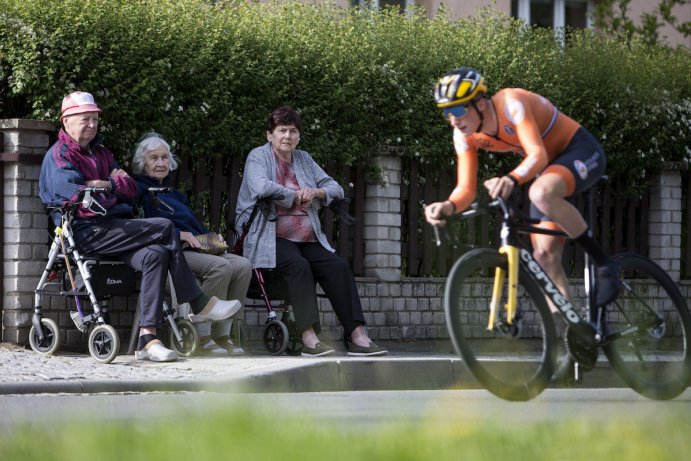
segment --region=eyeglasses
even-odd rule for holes
[[[468,111],[467,106],[461,105],[453,106],[442,109],[444,117],[447,121],[450,117],[450,115],[454,115],[455,118],[461,118],[467,115]]]

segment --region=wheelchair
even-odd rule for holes
[[[245,304],[246,307],[264,307],[268,315],[264,325],[262,335],[262,341],[267,352],[272,355],[280,355],[284,353],[291,355],[299,355],[304,347],[294,319],[290,311],[290,304],[287,283],[275,270],[255,268],[246,298],[263,301],[255,304]],[[244,242],[252,224],[258,213],[262,213],[267,220],[273,221],[277,218],[271,214],[270,203],[275,200],[281,200],[283,196],[277,195],[259,199],[251,209],[249,217],[243,224],[239,233],[235,230],[236,236],[234,244],[230,249],[233,254],[242,255]],[[352,225],[356,220],[347,211],[348,199],[333,200],[329,207],[346,225]],[[279,319],[276,308],[282,311]],[[236,218],[236,225],[241,215]]]
[[[45,296],[57,296],[74,299],[77,310],[69,313],[78,330],[88,334],[88,349],[91,356],[98,362],[106,364],[112,362],[120,350],[120,340],[118,334],[109,321],[108,306],[112,296],[124,296],[136,293],[136,271],[123,262],[94,255],[82,254],[78,249],[73,237],[71,225],[79,205],[99,215],[104,215],[105,211],[95,199],[94,194],[109,191],[105,188],[87,187],[81,191],[77,199],[60,207],[47,207],[51,217],[58,213],[61,224],[55,228],[46,266],[35,290],[34,312],[29,337],[30,346],[35,352],[45,355],[52,354],[58,350],[61,342],[60,331],[55,321],[43,315],[43,305]],[[197,330],[189,320],[175,317],[175,311],[164,302],[164,316],[170,328],[175,349],[180,355],[188,356],[198,347],[199,337]],[[83,305],[87,299],[91,307],[90,313]]]

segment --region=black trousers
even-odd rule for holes
[[[347,261],[327,250],[319,242],[298,243],[277,237],[276,244],[276,269],[287,282],[289,295],[299,334],[311,327],[318,333],[321,329],[319,317],[315,282],[322,287],[345,331],[348,335],[359,325],[365,325],[365,321],[355,281]]]
[[[190,302],[202,294],[201,289],[197,283],[181,249],[179,239],[172,221],[163,218],[127,219],[112,218],[99,220],[93,227],[91,234],[76,243],[82,252],[117,258],[123,261],[142,274],[139,301],[141,327],[153,327],[163,323],[163,302],[165,298],[165,284],[168,273],[170,272],[179,303]]]

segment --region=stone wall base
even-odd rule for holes
[[[404,343],[445,341],[449,339],[443,305],[443,295],[445,279],[436,278],[424,279],[402,279],[398,281],[377,281],[371,278],[356,278],[370,337],[375,341]],[[54,296],[44,311],[45,315],[57,321],[61,329],[62,343],[60,350],[86,352],[88,335],[78,332],[69,316],[69,309],[75,310],[74,301]],[[109,308],[111,323],[119,333],[123,354],[128,345],[137,301],[136,296],[112,298]],[[244,341],[255,344],[254,349],[259,350],[262,339],[263,327],[267,317],[266,310],[260,300],[246,300],[254,307],[245,307],[242,319],[242,336]],[[343,332],[327,298],[320,297],[319,304],[322,329],[320,336],[322,340],[337,343],[342,340]],[[5,326],[5,340],[27,346],[32,310],[11,313],[16,317],[12,323],[17,326]],[[577,306],[584,306],[584,290],[572,281]],[[681,281],[679,286],[685,299],[691,299],[691,281]],[[478,287],[477,293],[489,293],[490,285]],[[162,328],[161,332],[167,333],[167,329]],[[280,317],[282,310],[276,309]]]

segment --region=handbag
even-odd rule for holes
[[[228,244],[223,240],[219,238],[219,235],[213,232],[208,233],[195,236],[199,242],[201,246],[198,251],[205,254],[220,255],[224,253],[228,248]],[[192,249],[186,244],[182,246],[186,249]]]

